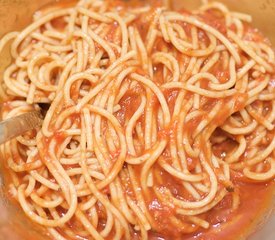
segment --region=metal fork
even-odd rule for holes
[[[49,104],[44,103],[40,103],[39,105],[41,111],[33,111],[25,113],[15,117],[10,118],[0,122],[0,144],[4,143],[9,140],[16,137],[21,135],[30,130],[41,127],[45,115],[49,107]]]

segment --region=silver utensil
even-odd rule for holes
[[[42,114],[40,112],[36,111],[31,111],[9,119],[3,120],[5,121],[0,122],[0,144],[1,144],[13,138],[21,135],[28,131],[42,126],[43,118]]]

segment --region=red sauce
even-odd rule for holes
[[[186,234],[182,235],[181,230],[183,229],[176,229],[169,219],[171,211],[153,198],[149,204],[149,208],[151,211],[155,211],[156,229],[165,229],[165,234],[160,234],[153,232],[150,233],[150,239],[159,240],[163,239],[168,240],[193,240],[197,239],[204,240],[218,240],[223,239],[227,240],[236,239],[242,239],[242,237],[246,237],[257,225],[259,221],[264,215],[268,207],[271,206],[274,193],[274,181],[267,184],[265,183],[247,183],[239,182],[237,179],[233,181],[236,187],[233,191],[240,191],[240,204],[237,210],[233,211],[231,208],[232,201],[230,195],[228,195],[217,205],[211,210],[204,214],[205,218],[210,224],[210,228],[206,230],[198,229],[191,225],[189,226],[195,233]],[[169,188],[175,195],[179,194],[183,197],[182,186],[169,177],[164,173],[162,173],[166,183],[162,186]],[[187,229],[187,225],[184,230],[185,232]],[[188,195],[184,196],[188,199]]]
[[[230,211],[229,209],[230,203],[228,198],[224,198],[214,209],[207,213],[207,218],[211,224],[211,226],[207,231],[202,231],[195,236],[186,237],[185,239],[200,239],[215,240],[222,239],[226,240],[235,239],[240,239],[244,237],[255,228],[259,221],[263,216],[267,207],[271,205],[274,194],[274,182],[267,184],[243,183],[236,181],[235,183],[237,186],[240,193],[240,205],[236,211]]]
[[[204,22],[209,25],[221,32],[222,34],[226,35],[226,28],[225,21],[223,17],[220,13],[220,12],[212,10],[208,10],[210,11],[206,12],[202,15],[200,15]]]
[[[258,183],[250,181],[246,181],[243,175],[233,171],[230,175],[235,188],[227,188],[229,194],[212,209],[206,213],[199,215],[210,223],[210,228],[205,230],[189,222],[183,216],[177,228],[172,220],[176,214],[175,210],[175,206],[171,206],[165,199],[159,200],[156,193],[151,190],[145,197],[146,206],[153,219],[153,230],[149,232],[149,239],[193,240],[197,239],[214,240],[224,239],[225,240],[238,239],[250,232],[255,226],[271,204],[274,193],[274,181],[267,183]],[[194,200],[189,192],[183,188],[181,182],[172,177],[160,167],[157,163],[154,169],[154,188],[159,192],[169,190],[173,196],[179,199]],[[140,106],[141,100],[141,95],[146,93],[143,89],[138,86],[135,88],[127,91],[119,102],[121,109],[114,114],[123,127],[129,120]],[[183,130],[189,138],[202,120],[207,119],[209,111],[216,105],[218,100],[225,104],[233,98],[227,98],[220,100],[206,99],[202,97],[201,101],[204,102],[203,108],[204,114],[195,117],[191,120],[184,124]],[[222,108],[218,116],[212,120],[216,125],[220,125],[225,122],[228,116],[244,107],[244,101],[247,97],[246,94],[240,94],[235,96],[233,109]],[[198,17],[222,33],[226,35],[226,31],[224,19],[215,11],[210,11]],[[175,126],[178,119],[174,119],[172,123],[164,129],[159,129],[158,137],[162,139],[166,139],[170,142],[175,141],[177,130]],[[154,14],[150,13],[143,16],[140,21],[134,22],[144,40],[148,30],[149,24],[152,20]],[[236,145],[235,140],[228,140],[214,147],[214,154],[221,156],[231,151]],[[222,62],[211,69],[211,71],[222,83],[228,81],[230,76],[228,70],[222,70]],[[127,1],[115,0],[108,3],[116,7],[119,12],[122,8],[129,4],[134,7],[143,5],[145,1],[139,0],[133,0]],[[166,90],[163,93],[167,101],[170,112],[173,112],[179,90]],[[256,34],[254,29],[247,27],[246,31],[248,40],[259,41],[263,41],[262,35]],[[123,189],[130,196],[134,195],[134,191],[130,183],[129,176],[123,176]],[[236,210],[232,210],[232,192],[240,192],[240,205]],[[193,171],[198,159],[187,155],[188,170]],[[155,69],[156,84],[160,84],[164,83],[164,79],[157,77],[161,75],[161,67],[157,65]],[[57,133],[53,137],[58,145],[64,142],[66,136],[61,133]],[[116,25],[107,34],[106,41],[114,41],[114,37],[116,33]],[[106,218],[106,213],[102,204],[97,204],[99,218]],[[139,182],[141,175],[141,166],[133,166],[134,172]],[[183,23],[179,23],[183,26],[188,37],[191,37],[191,28],[189,24]],[[53,23],[56,28],[63,28],[65,23],[57,18]],[[160,106],[155,96],[150,99],[151,106],[155,109]],[[167,161],[173,161],[169,151],[164,151],[162,156]],[[71,229],[81,228],[73,218],[69,223]],[[162,50],[163,46],[163,41],[157,41],[153,50]],[[58,3],[58,6],[67,7],[71,6],[76,1],[68,1],[68,3]],[[74,122],[80,122],[79,114],[74,114],[69,117]],[[208,43],[208,37],[203,33],[199,33],[199,39]],[[161,6],[161,0],[150,0],[149,3],[155,6]],[[51,161],[45,149],[41,154],[45,161]],[[115,160],[118,156],[120,151],[116,151],[110,154],[110,159]],[[200,86],[207,89],[209,82],[203,79]],[[99,223],[99,230],[104,229],[104,222]],[[43,139],[43,144],[47,145],[50,139]],[[207,152],[206,146],[201,146],[201,151]],[[109,189],[105,188],[101,192],[109,194]],[[138,233],[133,233],[133,239],[138,238]],[[76,84],[72,89],[72,93],[75,93]],[[151,153],[150,149],[142,152],[145,153]],[[180,11],[184,14],[190,14],[186,11]],[[274,132],[271,132],[270,137],[274,136]],[[12,156],[16,160],[19,156]],[[72,97],[77,98],[79,93]],[[145,119],[143,114],[141,122]],[[167,74],[172,77],[172,72]],[[110,240],[114,233],[109,236]],[[217,130],[217,134],[222,130]],[[184,98],[188,98],[187,94]],[[10,107],[5,105],[7,109]]]
[[[130,119],[137,110],[140,105],[141,101],[141,93],[143,92],[141,88],[139,90],[138,86],[136,89],[130,90],[127,91],[119,102],[119,104],[121,108],[115,115],[121,124],[122,125],[124,125],[126,121],[129,121]]]

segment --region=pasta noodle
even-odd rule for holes
[[[207,3],[195,12],[175,11],[150,5],[134,7],[121,1],[81,0],[70,8],[54,7],[48,11],[40,11],[30,25],[20,32],[9,33],[0,40],[0,51],[10,42],[13,61],[5,70],[1,90],[6,96],[2,111],[2,119],[6,119],[34,109],[39,110],[39,103],[51,104],[41,129],[34,130],[8,142],[0,147],[12,178],[10,185],[14,196],[27,216],[34,222],[45,227],[53,239],[122,239],[149,239],[155,233],[173,238],[196,232],[201,228],[208,229],[211,225],[207,214],[226,198],[231,198],[230,210],[236,212],[242,200],[237,181],[269,182],[275,178],[275,144],[274,131],[275,107],[274,52],[264,37],[249,26],[250,16],[230,11],[221,3]]]

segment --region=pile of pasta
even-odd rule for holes
[[[208,3],[193,12],[170,10],[160,6],[132,6],[122,1],[81,0],[70,8],[54,7],[38,12],[30,25],[20,32],[7,33],[0,42],[0,51],[11,41],[12,63],[6,68],[1,85],[1,94],[6,100],[2,109],[2,120],[30,111],[40,110],[39,103],[51,104],[40,129],[33,130],[2,145],[0,149],[11,176],[10,193],[19,203],[26,215],[34,222],[47,228],[47,232],[55,239],[74,239],[78,236],[84,239],[148,239],[153,232],[161,235],[180,236],[211,227],[206,214],[226,197],[231,197],[231,211],[238,209],[241,194],[238,190],[238,181],[267,182],[275,178],[275,139],[274,134],[275,102],[274,53],[268,41],[256,30],[250,27],[251,17],[242,13],[232,12],[220,3]]]

